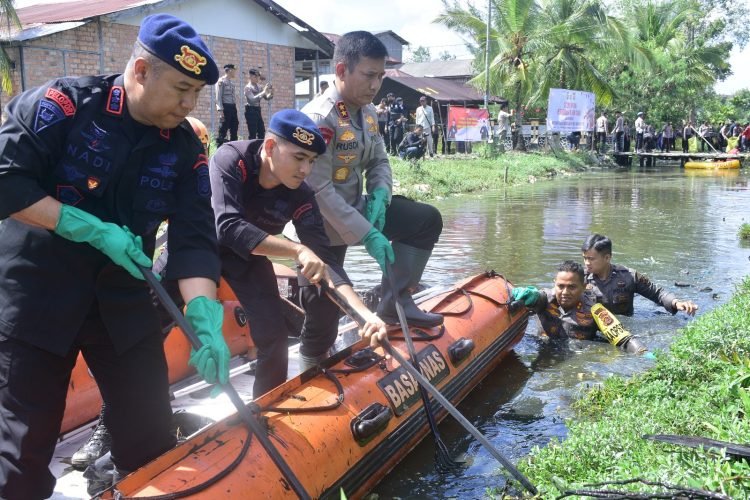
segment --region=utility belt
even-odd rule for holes
[[[247,104],[245,106],[245,110],[255,110],[259,112],[260,112],[260,106],[256,106]]]

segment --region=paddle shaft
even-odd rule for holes
[[[256,419],[242,400],[233,386],[229,383],[224,384],[220,383],[221,389],[225,392],[236,409],[241,419],[256,436],[261,444],[300,499],[311,499],[297,477],[271,442],[261,425]],[[148,284],[167,311],[183,332],[195,351],[199,350],[203,344],[165,289],[154,275],[151,270],[136,263]]]
[[[435,386],[434,386],[391,345],[388,340],[384,340],[382,344],[388,353],[392,355],[406,371],[416,378],[419,383],[471,434],[483,445],[487,448],[492,455],[532,494],[537,494],[537,490],[530,481],[481,434],[439,391]],[[329,287],[321,281],[321,290],[338,306],[347,314],[354,313],[350,316],[360,327],[365,324],[364,319],[349,305],[344,297],[337,291]]]
[[[415,368],[419,369],[415,348],[410,334],[410,330],[403,307],[401,303],[395,281],[392,265],[386,260],[387,274],[397,314],[407,347],[408,352],[412,363]],[[432,411],[432,408],[427,391],[420,383],[419,388],[420,394],[430,429],[436,441],[438,446],[444,446],[440,437],[436,421]]]

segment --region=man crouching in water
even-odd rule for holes
[[[583,267],[579,263],[572,261],[565,261],[558,267],[553,289],[543,289],[539,290],[534,287],[517,287],[512,290],[513,300],[520,300],[537,314],[545,334],[552,338],[573,338],[583,340],[594,340],[600,330],[591,311],[596,303],[596,296],[586,290]],[[644,345],[625,331],[626,335],[615,338],[615,345],[630,353],[641,353],[647,351]]]

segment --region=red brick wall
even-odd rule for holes
[[[98,23],[92,22],[77,28],[24,42],[23,51],[23,69],[26,89],[40,85],[49,80],[64,76],[80,76],[123,72],[127,63],[140,27],[106,22],[101,23],[101,49]],[[270,114],[280,109],[294,106],[294,48],[204,35],[204,40],[211,49],[220,68],[227,63],[234,63],[238,69],[236,78],[238,111],[240,122],[239,132],[240,138],[247,138],[247,129],[244,118],[244,101],[243,90],[246,83],[249,69],[260,67],[263,74],[267,76],[274,86],[274,98],[262,108],[264,120],[268,125],[270,103]],[[197,107],[192,114],[204,122],[213,136],[219,124],[213,98],[214,86],[208,86],[201,94]],[[9,57],[17,63],[12,75],[14,92],[9,96],[0,91],[0,102],[5,105],[10,97],[21,91],[21,61],[18,47],[9,47],[8,51]]]

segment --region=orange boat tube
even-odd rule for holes
[[[102,399],[95,381],[83,357],[80,353],[71,375],[64,414],[60,433],[64,434],[83,425],[97,417],[101,409]],[[249,328],[244,311],[229,286],[222,280],[219,289],[219,297],[224,309],[223,333],[232,355],[246,355],[250,360],[255,358],[254,345],[249,334]],[[164,348],[168,364],[170,385],[196,373],[194,369],[188,365],[190,345],[180,329],[174,326],[164,341]]]
[[[274,445],[311,498],[339,497],[341,489],[350,498],[359,497],[371,489],[429,433],[416,380],[393,360],[384,360],[382,348],[371,349],[361,341],[336,354],[324,363],[324,367],[310,370],[276,388],[255,401]],[[412,329],[419,364],[424,374],[454,405],[463,399],[503,358],[522,338],[528,322],[527,310],[511,313],[508,307],[510,286],[504,278],[494,273],[486,273],[462,281],[453,288],[421,304],[422,308],[444,314],[444,326],[429,330]],[[104,494],[103,498],[148,497],[174,493],[181,498],[295,498],[294,492],[258,441],[234,415],[202,429],[176,447],[130,475]],[[390,335],[392,346],[408,358],[407,350],[400,331],[393,329]],[[433,403],[436,417],[441,420],[447,413]]]

